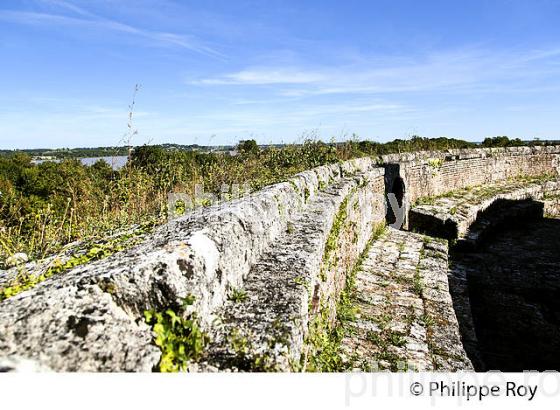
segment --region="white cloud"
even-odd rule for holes
[[[278,85],[277,94],[287,97],[298,97],[335,94],[376,94],[426,91],[463,92],[506,91],[525,90],[530,91],[531,87],[539,87],[534,82],[549,76],[558,75],[560,71],[557,59],[560,55],[560,48],[551,48],[526,52],[506,51],[496,53],[488,50],[476,49],[466,49],[405,58],[370,58],[357,65],[326,66],[309,68],[304,65],[287,69],[278,69],[273,66],[256,68],[250,67],[240,71],[192,81],[191,84],[206,86],[235,85],[245,86],[262,85]]]
[[[123,33],[141,38],[162,46],[173,46],[183,48],[201,54],[215,58],[223,59],[225,56],[216,50],[203,44],[193,36],[166,32],[153,31],[144,29],[99,16],[67,2],[55,0],[40,1],[57,6],[73,13],[74,16],[59,14],[25,11],[0,10],[0,20],[29,25],[58,25],[71,26],[94,30],[109,30],[119,33]]]
[[[328,78],[323,74],[296,70],[262,69],[249,69],[225,75],[220,77],[204,79],[192,82],[193,84],[208,85],[259,85],[282,84],[304,84],[319,83],[324,81]]]

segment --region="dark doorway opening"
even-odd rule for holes
[[[398,206],[398,207],[402,209],[404,201],[405,191],[406,190],[404,180],[400,176],[396,176],[392,181],[388,190],[387,189],[387,194],[392,194],[395,196]],[[397,220],[395,213],[395,211],[391,205],[387,197],[387,208],[386,221],[388,225],[394,224]]]

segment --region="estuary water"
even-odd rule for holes
[[[107,156],[104,157],[92,157],[78,158],[83,164],[89,166],[93,165],[96,161],[102,160],[108,163],[115,171],[125,166],[128,158],[127,156],[113,156],[115,157]],[[33,161],[33,163],[38,164],[48,161],[56,162],[60,162],[60,160],[44,160],[38,159]]]

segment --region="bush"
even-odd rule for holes
[[[73,158],[58,162],[46,162],[36,166],[28,155],[18,153],[0,157],[0,261],[17,252],[24,252],[34,259],[59,250],[64,244],[77,240],[97,238],[130,225],[152,222],[165,222],[167,215],[167,193],[173,191],[193,195],[196,184],[203,184],[205,192],[220,193],[223,185],[250,183],[253,190],[267,185],[285,180],[296,173],[321,165],[368,155],[374,156],[397,152],[471,147],[476,145],[462,140],[442,138],[430,139],[415,136],[409,140],[395,140],[384,144],[368,141],[350,141],[343,143],[327,143],[311,140],[298,144],[261,149],[254,140],[241,141],[237,147],[240,155],[232,156],[226,153],[204,153],[196,151],[182,151],[155,146],[136,147],[132,153],[130,163],[116,172],[105,161],[98,161],[90,167]]]

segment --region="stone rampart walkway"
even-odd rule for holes
[[[417,234],[388,228],[386,232],[371,248],[355,278],[355,287],[352,298],[357,311],[356,319],[345,324],[342,351],[349,368],[369,371],[386,370],[396,371],[413,369],[420,371],[438,370],[448,371],[473,369],[463,349],[447,280],[448,249],[446,240],[438,240]]]

